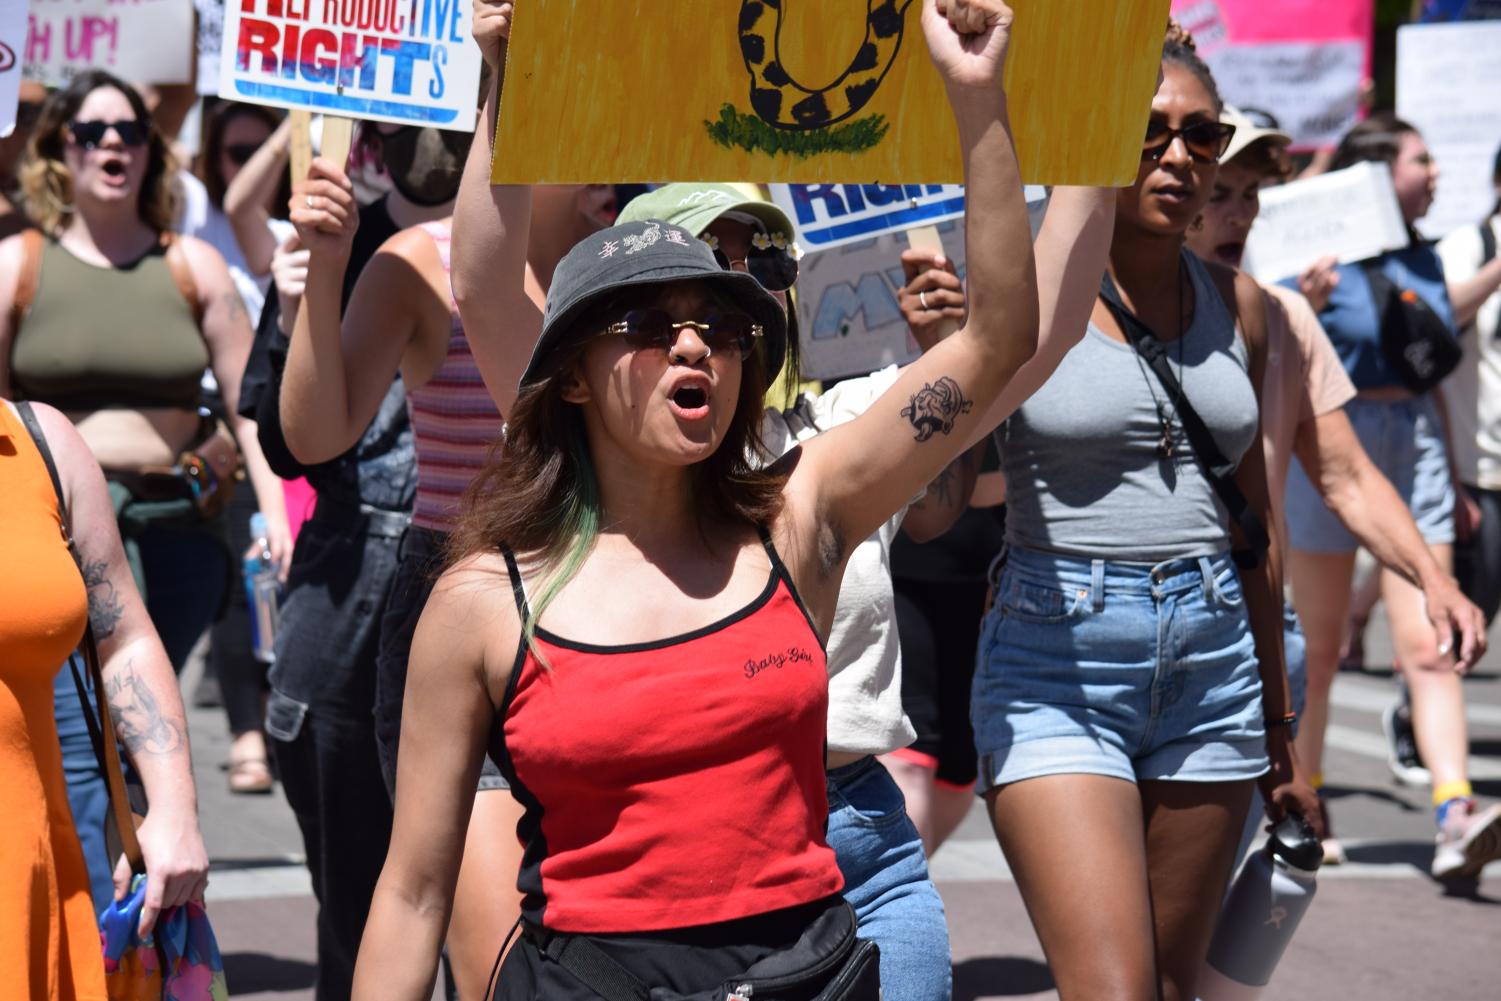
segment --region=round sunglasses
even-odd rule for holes
[[[96,150],[103,142],[106,135],[110,130],[114,130],[122,144],[128,147],[138,147],[146,144],[149,133],[149,124],[134,119],[111,122],[99,120],[70,122],[68,127],[74,142],[86,150]]]
[[[742,361],[749,357],[764,329],[744,313],[720,311],[710,312],[704,321],[677,321],[664,309],[651,307],[627,310],[619,321],[604,328],[604,335],[621,336],[633,351],[658,350],[670,352],[677,342],[679,331],[685,327],[692,327],[711,354],[735,352]]]
[[[798,276],[798,263],[791,253],[773,246],[764,249],[752,247],[744,259],[732,260],[720,249],[714,249],[714,256],[721,268],[727,271],[737,270],[736,265],[743,264],[745,271],[758,281],[765,290],[772,292],[784,292],[791,288]]]
[[[1213,121],[1202,121],[1189,124],[1180,129],[1176,129],[1155,120],[1148,124],[1143,145],[1142,160],[1158,161],[1164,156],[1174,140],[1181,138],[1191,158],[1198,163],[1216,162],[1228,148],[1235,131],[1234,125]]]

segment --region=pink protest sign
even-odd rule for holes
[[[1212,68],[1223,97],[1231,104],[1270,112],[1295,139],[1295,149],[1303,150],[1332,147],[1359,118],[1362,83],[1369,78],[1374,24],[1374,0],[1173,0],[1172,15],[1195,36],[1199,51]]]
[[[31,0],[29,35],[25,54],[25,76],[55,86],[63,85],[76,74],[88,69],[104,69],[132,83],[184,83],[190,80],[193,54],[193,0]]]

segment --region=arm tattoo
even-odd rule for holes
[[[138,676],[132,659],[105,679],[105,689],[117,735],[132,756],[143,753],[168,754],[185,747],[185,735],[181,725],[164,717],[155,696],[144,680]]]
[[[231,291],[224,293],[224,302],[229,312],[230,319],[237,319],[243,316],[248,319],[248,314],[246,310],[242,299],[238,291]]]
[[[97,640],[107,640],[114,633],[123,613],[123,609],[113,584],[108,578],[108,562],[101,561],[83,564],[82,573],[88,596],[89,618]]]
[[[900,416],[907,418],[916,431],[915,440],[919,442],[927,442],[935,433],[950,434],[958,417],[971,411],[974,405],[973,401],[965,399],[957,382],[950,377],[944,376],[934,383],[928,384],[911,397],[909,405],[900,412]]]

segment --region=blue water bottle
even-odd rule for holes
[[[267,521],[264,515],[258,512],[250,518],[250,534],[253,540],[252,549],[243,560],[243,576],[250,619],[253,656],[259,661],[270,665],[275,659],[274,647],[279,621],[279,605],[281,586],[278,576],[279,568],[269,547]]]

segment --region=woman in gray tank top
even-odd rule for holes
[[[1272,813],[1294,810],[1317,820],[1317,797],[1295,776],[1281,638],[1280,570],[1275,544],[1256,569],[1236,571],[1229,518],[1187,437],[1177,400],[1128,342],[1121,323],[1102,299],[1096,303],[1089,331],[1048,382],[997,431],[1008,485],[1008,559],[982,632],[972,708],[982,784],[998,838],[1017,879],[1063,998],[1191,996],[1230,873],[1254,780],[1260,779]],[[1125,303],[1159,339],[1175,377],[1225,457],[1239,464],[1235,479],[1263,525],[1273,528],[1258,430],[1264,320],[1248,307],[1238,329],[1234,273],[1214,273],[1183,247],[1186,231],[1211,194],[1219,156],[1229,138],[1212,78],[1187,38],[1171,30],[1135,185],[1120,192],[1109,272]]]

